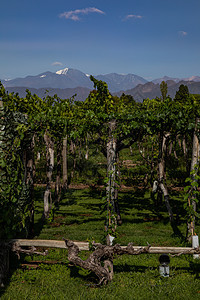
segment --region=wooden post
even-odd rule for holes
[[[63,158],[63,192],[66,192],[68,187],[68,173],[67,158],[67,134],[66,136],[63,140],[63,150],[62,154]]]
[[[159,136],[159,148],[158,167],[159,179],[158,181],[160,190],[164,196],[164,199],[166,207],[168,212],[171,225],[174,231],[175,226],[173,212],[170,205],[169,200],[169,195],[167,187],[165,183],[165,156],[167,139],[169,138],[170,134],[168,133],[164,134],[162,131]]]
[[[107,224],[107,229],[111,229],[112,226],[112,231],[114,232],[116,228],[115,215],[114,217],[115,207],[115,189],[116,169],[116,139],[113,135],[113,131],[115,130],[116,126],[116,120],[114,120],[109,122],[109,138],[107,144],[107,171],[108,181],[106,189],[107,199],[107,212],[108,214],[107,219],[108,217]],[[107,238],[107,245],[110,245],[109,240],[109,235]]]
[[[48,220],[49,216],[52,204],[51,192],[52,178],[53,171],[54,165],[54,143],[50,136],[49,135],[47,131],[44,135],[44,139],[46,146],[46,150],[47,176],[47,182],[46,189],[44,195],[44,218]]]
[[[62,145],[60,141],[58,141],[57,144],[57,172],[56,176],[55,191],[55,205],[58,205],[59,201],[60,203],[61,193],[61,174],[62,166],[61,168],[62,154]]]
[[[200,123],[200,119],[198,118],[197,117],[193,136],[193,140],[192,155],[190,172],[194,174],[191,175],[192,180],[195,181],[196,181],[195,176],[197,175],[199,162],[200,153],[200,149],[199,140],[197,135],[198,125]],[[190,207],[191,205],[194,212],[190,217],[190,221],[188,223],[188,240],[191,241],[192,237],[195,233],[195,217],[194,213],[196,212],[196,201],[194,200],[195,196],[192,196],[192,198],[188,200],[188,203]],[[196,189],[195,186],[194,189]]]
[[[24,178],[26,186],[29,186],[29,211],[30,213],[28,231],[28,236],[29,238],[34,236],[34,181],[35,167],[34,156],[35,140],[35,136],[33,135],[31,139],[27,148],[25,149],[24,154],[24,159],[25,173]]]
[[[196,249],[194,248],[199,248],[199,240],[197,235],[193,235],[192,238],[192,248],[193,248]],[[193,258],[195,259],[199,259],[199,254],[193,254]]]

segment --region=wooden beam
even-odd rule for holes
[[[17,243],[20,247],[30,246],[50,248],[57,248],[66,249],[66,245],[64,241],[52,240],[38,240],[18,239],[17,239],[10,240],[10,243]],[[162,253],[171,254],[198,254],[200,253],[200,249],[198,248],[184,247],[150,247],[148,251],[148,253],[153,254],[164,254]],[[89,243],[87,242],[82,242],[74,241],[74,244],[78,246],[80,251],[84,250],[88,251],[89,249]],[[134,246],[132,247],[136,250],[146,247],[144,246]],[[122,248],[126,248],[126,246],[122,246]]]
[[[12,243],[16,243],[20,246],[22,247],[29,246],[51,248],[56,248],[67,249],[66,246],[65,241],[51,240],[38,240],[18,239],[14,239],[9,241]],[[79,248],[81,250],[89,250],[89,243],[87,242],[74,242]]]

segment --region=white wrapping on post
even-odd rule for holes
[[[199,242],[198,235],[193,235],[192,238],[192,248],[199,248]],[[195,259],[199,259],[199,254],[193,254],[193,258]]]

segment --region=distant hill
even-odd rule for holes
[[[76,101],[84,101],[88,96],[90,92],[90,89],[81,87],[77,87],[77,88],[56,89],[48,89],[48,90],[44,88],[37,89],[33,88],[28,88],[28,90],[32,93],[30,94],[34,94],[38,95],[38,97],[42,98],[46,96],[47,94],[51,96],[57,94],[58,97],[62,99],[68,99],[75,95],[76,95],[75,98]],[[17,93],[18,93],[20,97],[25,97],[26,95],[26,93],[27,87],[9,87],[5,89],[10,93],[12,92]]]
[[[181,79],[177,78],[167,77],[169,76],[164,76],[164,77],[153,80],[152,81],[153,83],[158,84],[159,84],[163,81],[166,81],[164,82],[168,81],[172,81],[176,82],[176,83],[181,81]]]
[[[104,75],[99,75],[95,76],[96,79],[104,81],[108,84],[108,87],[111,92],[117,92],[115,91],[125,90],[136,87],[139,84],[144,84],[148,82],[148,81],[141,77],[133,74],[129,74],[125,75],[115,73],[112,73]]]
[[[133,96],[133,97],[136,101],[141,102],[145,99],[147,98],[152,99],[156,97],[160,97],[161,95],[160,88],[160,84],[154,84],[153,82],[149,82],[143,85],[140,84],[136,87],[132,89],[116,93],[114,94],[120,97],[122,93],[128,94]],[[180,85],[182,84],[187,85],[190,93],[193,94],[200,94],[200,82],[186,81],[174,82],[176,81],[168,80],[170,81],[166,81],[166,82],[168,86],[168,91],[167,95],[168,95],[173,98],[178,90]]]
[[[188,78],[184,78],[182,79],[178,78],[174,78],[166,76],[164,76],[164,77],[152,80],[152,82],[156,84],[159,83],[159,84],[163,81],[173,81],[177,83],[182,81],[191,82],[191,81],[196,82],[200,82],[200,76],[192,76]]]
[[[132,95],[134,99],[138,102],[142,102],[146,98],[152,99],[156,97],[161,97],[160,89],[160,85],[149,82],[142,85],[142,84],[137,85],[135,88],[124,91],[116,92],[118,93],[111,93],[120,97],[122,93]],[[76,87],[78,88],[55,89],[51,89],[53,88],[48,89],[48,95],[52,96],[56,94],[61,98],[66,99],[71,97],[76,94],[75,100],[80,101],[84,101],[88,96],[91,89],[86,88],[82,87]],[[200,82],[181,81],[177,83],[173,81],[167,81],[168,87],[168,95],[173,98],[175,96],[176,92],[181,84],[187,85],[190,93],[195,94],[200,94]],[[9,92],[19,93],[20,97],[25,97],[27,87],[9,87],[5,89]],[[29,88],[30,92],[37,95],[42,98],[46,96],[46,91],[47,89],[43,88],[37,89]]]

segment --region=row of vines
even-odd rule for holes
[[[107,170],[105,196],[105,201],[107,208],[107,217],[106,230],[109,235],[114,235],[117,226],[121,224],[120,206],[118,202],[118,190],[121,178],[119,159],[120,152],[124,149],[129,149],[133,146],[139,149],[141,158],[148,168],[146,179],[148,184],[153,184],[153,193],[164,200],[173,231],[177,233],[178,229],[171,206],[167,183],[167,176],[170,172],[176,174],[176,169],[170,164],[170,160],[176,160],[176,166],[181,165],[187,175],[185,191],[185,212],[187,216],[188,238],[195,234],[195,220],[197,216],[198,191],[199,146],[200,112],[199,107],[200,95],[190,95],[187,86],[181,85],[173,100],[167,94],[167,84],[163,81],[160,86],[162,97],[151,100],[146,98],[142,103],[136,103],[131,96],[122,94],[121,98],[111,95],[105,82],[99,81],[91,76],[94,86],[87,99],[81,102],[75,101],[75,97],[68,99],[60,99],[56,94],[53,98],[48,95],[43,99],[31,94],[28,90],[25,99],[14,93],[8,94],[0,84],[0,235],[1,239],[23,236],[29,237],[34,235],[33,229],[34,221],[34,190],[35,178],[39,177],[37,166],[38,157],[42,154],[45,159],[45,165],[46,173],[44,182],[46,186],[44,194],[44,219],[50,218],[53,205],[58,207],[63,195],[68,188],[69,178],[74,176],[68,174],[67,162],[68,150],[70,144],[72,154],[76,152],[74,148],[78,145],[85,148],[86,156],[90,145],[105,156],[107,164]],[[55,185],[55,191],[52,195],[53,180]]]

